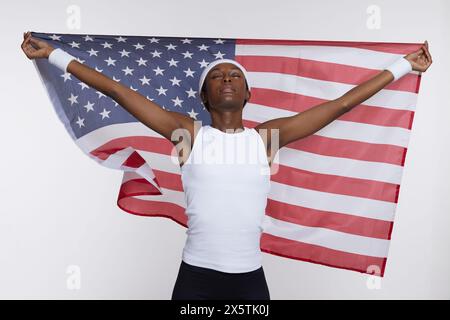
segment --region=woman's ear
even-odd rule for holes
[[[249,101],[251,97],[251,92],[248,90],[247,89],[246,96],[246,100]]]

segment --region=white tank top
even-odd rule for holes
[[[245,128],[242,132],[232,133],[226,133],[208,125],[200,128],[194,140],[194,144],[187,160],[181,168],[181,176],[187,206],[185,211],[188,217],[187,239],[183,250],[182,259],[189,264],[229,273],[239,273],[253,271],[261,267],[262,257],[260,246],[260,239],[270,185],[270,169],[267,158],[265,145],[261,137],[255,129]]]

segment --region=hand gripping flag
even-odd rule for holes
[[[311,136],[291,143],[279,150],[278,171],[271,176],[271,187],[264,219],[264,231],[261,237],[261,251],[274,255],[383,276],[385,269],[405,159],[421,78],[420,73],[412,72],[397,81],[391,83],[375,95]],[[210,116],[201,103],[197,86],[201,71],[212,61],[223,58],[235,59],[247,69],[252,86],[252,97],[243,110],[243,125],[251,128],[262,122],[299,113],[326,101],[338,98],[352,88],[374,76],[398,58],[418,49],[422,44],[359,42],[228,39],[103,35],[55,34],[33,32],[33,36],[49,42],[55,48],[59,47],[76,57],[79,61],[145,96],[165,109],[186,114],[205,125],[211,124]],[[137,215],[167,217],[187,228],[186,206],[178,162],[173,160],[172,143],[141,123],[109,97],[49,64],[47,59],[36,59],[35,65],[57,114],[76,144],[90,157],[103,166],[124,171],[117,204],[124,211]]]

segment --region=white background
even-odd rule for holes
[[[450,298],[450,233],[449,152],[450,125],[449,90],[449,58],[450,2],[442,0],[416,1],[317,1],[206,1],[45,1],[0,1],[1,58],[0,87],[2,100],[0,130],[1,143],[0,224],[0,298],[77,299],[170,299],[181,259],[186,229],[167,219],[134,216],[119,209],[115,204],[123,173],[102,167],[84,155],[71,139],[55,114],[32,62],[27,59],[20,48],[23,32],[29,30],[37,32],[161,36],[178,36],[315,40],[402,42],[422,42],[428,39],[434,63],[423,76],[404,173],[385,276],[381,281],[379,289],[370,289],[367,275],[279,257],[263,253],[263,264],[272,299],[359,299]],[[373,31],[366,26],[369,15],[366,11],[371,4],[381,8],[381,28]],[[76,291],[67,288],[68,268],[72,265],[79,266],[81,273],[81,287]],[[81,29],[70,29],[67,25],[69,14],[65,11],[72,4],[81,8]]]

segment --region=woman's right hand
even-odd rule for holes
[[[24,33],[24,39],[22,43],[21,47],[25,54],[29,59],[44,58],[48,58],[50,54],[54,49],[51,45],[44,41],[36,39],[31,36],[31,32],[26,32],[28,33]]]

